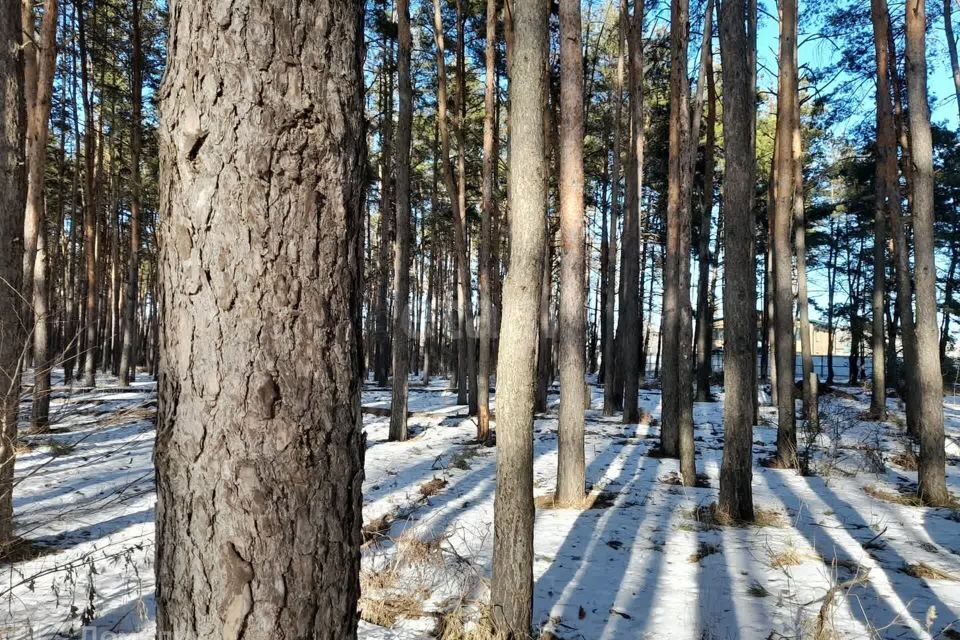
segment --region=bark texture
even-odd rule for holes
[[[362,209],[365,155],[362,115],[362,3],[338,0],[328,4],[206,0],[171,4],[168,66],[160,93],[161,215],[161,343],[157,445],[157,634],[172,638],[249,639],[352,638],[356,637],[363,449],[360,425]]]
[[[581,23],[580,0],[559,0],[561,81],[559,142],[560,160],[559,192],[560,196],[561,268],[560,272],[559,343],[560,401],[558,435],[558,463],[556,497],[560,504],[577,504],[582,500],[585,490],[584,428],[585,323],[584,309],[586,302],[584,274],[585,255],[584,238],[584,192],[583,137],[584,129],[583,62],[581,50]]]
[[[937,291],[934,237],[934,184],[932,139],[927,91],[927,75],[925,35],[926,22],[925,0],[908,0],[906,10],[906,72],[909,110],[908,114],[913,172],[913,222],[915,257],[916,321],[916,363],[918,398],[918,422],[920,442],[919,495],[927,503],[933,505],[947,505],[951,500],[945,484],[945,450],[942,382],[938,346]]]
[[[398,65],[399,108],[398,115],[396,177],[396,237],[394,253],[394,312],[392,338],[392,353],[393,375],[391,413],[389,436],[391,440],[407,440],[407,421],[410,320],[410,228],[411,206],[410,200],[411,182],[410,174],[411,168],[410,156],[413,112],[413,96],[411,77],[411,58],[412,42],[409,12],[409,0],[397,0],[399,50]]]
[[[497,448],[493,570],[491,586],[491,616],[497,633],[510,640],[526,640],[531,634],[533,594],[533,410],[536,380],[536,357],[542,262],[545,233],[544,216],[546,201],[545,177],[546,169],[543,105],[547,98],[546,71],[547,4],[538,0],[515,0],[511,4],[514,36],[510,64],[511,93],[510,162],[512,167],[523,167],[522,171],[510,171],[509,208],[510,261],[503,289],[503,317],[498,355]]]
[[[746,0],[722,0],[719,11],[719,29],[722,66],[725,171],[724,176],[724,210],[723,243],[725,252],[723,297],[724,315],[724,446],[721,466],[718,510],[733,520],[748,521],[753,519],[752,476],[753,375],[756,341],[756,323],[752,313],[743,313],[756,307],[756,277],[752,211],[749,205],[754,185],[753,119],[744,117],[754,109],[754,78],[752,70],[737,62],[746,58],[748,42],[745,20],[747,9]]]
[[[13,531],[12,514],[13,475],[16,452],[17,428],[24,332],[20,318],[21,300],[19,291],[22,273],[23,229],[26,200],[25,150],[26,122],[22,50],[20,46],[21,0],[0,0],[0,554],[11,539]]]

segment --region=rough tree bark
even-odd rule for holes
[[[918,480],[920,497],[929,505],[947,505],[951,499],[945,484],[945,450],[943,404],[943,386],[939,362],[934,222],[934,185],[932,140],[927,92],[927,75],[925,35],[925,0],[909,0],[906,9],[906,75],[909,107],[908,115],[913,171],[913,221],[915,256],[916,326],[916,364],[918,395],[918,422],[920,442],[920,458]]]
[[[176,638],[323,638],[356,638],[363,450],[360,423],[363,189],[365,169],[362,63],[362,3],[352,0],[318,3],[197,0],[171,3],[168,66],[160,93],[161,223],[161,343],[157,445],[157,636]]]
[[[536,0],[514,0],[511,4],[514,34],[510,65],[511,93],[511,115],[524,114],[510,119],[510,165],[524,169],[510,171],[509,210],[510,260],[503,290],[503,316],[498,358],[497,431],[497,457],[493,563],[491,589],[491,617],[497,633],[510,640],[526,640],[531,634],[533,594],[533,411],[539,304],[544,240],[545,181],[546,165],[542,106],[547,98],[545,65],[547,52],[543,45],[547,36],[547,3]]]
[[[714,168],[716,109],[716,91],[714,77],[712,38],[712,31],[709,36],[705,36],[703,46],[706,50],[703,56],[703,76],[706,82],[707,102],[706,140],[704,152],[703,193],[701,208],[699,243],[699,262],[696,336],[697,369],[696,400],[702,402],[710,401],[710,380],[712,372],[712,315],[710,307],[711,290],[710,285],[710,272],[713,260],[710,251],[711,222],[714,198]],[[708,6],[712,8],[712,1]]]
[[[396,158],[396,190],[394,268],[394,312],[392,334],[392,348],[393,380],[389,439],[402,441],[407,439],[407,420],[410,323],[409,319],[410,257],[410,218],[411,214],[410,195],[410,156],[413,110],[413,93],[411,77],[411,60],[412,40],[409,12],[409,0],[397,0],[398,30],[398,78],[399,100]]]
[[[719,28],[722,65],[724,146],[725,163],[723,244],[725,253],[723,298],[724,312],[724,445],[720,476],[719,512],[734,520],[748,521],[754,518],[751,483],[752,477],[753,372],[756,343],[756,322],[752,313],[743,313],[744,309],[753,310],[756,304],[756,273],[754,255],[753,213],[749,205],[754,185],[754,137],[751,131],[754,120],[745,116],[754,109],[754,77],[750,69],[739,63],[746,55],[748,45],[745,18],[748,9],[746,0],[722,0],[719,11]]]
[[[479,347],[477,393],[478,427],[478,440],[485,442],[490,438],[489,387],[491,371],[491,276],[492,221],[496,214],[495,209],[494,180],[498,153],[494,127],[496,104],[496,39],[497,5],[496,0],[486,0],[485,82],[483,140],[482,208],[478,270],[479,302]]]
[[[22,263],[24,215],[26,203],[25,143],[27,124],[21,39],[21,0],[0,0],[0,556],[11,541],[13,533],[12,498],[22,360],[25,335],[20,316],[21,303],[20,288],[23,269]]]
[[[780,4],[780,27],[779,70],[776,136],[776,167],[774,172],[775,216],[773,222],[774,312],[776,364],[778,374],[778,429],[776,459],[780,466],[792,468],[797,467],[797,444],[794,397],[794,365],[795,357],[792,270],[791,226],[795,186],[793,142],[793,120],[796,113],[795,104],[798,99],[796,81],[797,0],[783,0]]]
[[[142,85],[142,51],[140,21],[141,15],[141,7],[140,0],[132,0],[132,29],[131,36],[133,45],[132,70],[132,114],[131,127],[130,188],[131,192],[129,230],[130,234],[124,307],[122,350],[118,374],[119,386],[127,386],[131,379],[136,379],[137,349],[137,314],[140,260],[140,220],[141,206],[140,161],[141,139]]]
[[[625,2],[622,2],[618,28],[619,38],[615,86],[614,125],[614,136],[612,153],[611,198],[606,281],[607,288],[604,312],[604,325],[605,335],[603,360],[604,364],[604,415],[611,416],[622,406],[622,385],[616,384],[622,380],[617,367],[618,353],[615,337],[615,323],[616,301],[618,288],[616,280],[617,264],[617,243],[618,227],[621,209],[620,187],[622,132],[622,113],[625,58],[625,42],[629,17]]]
[[[54,75],[56,68],[56,41],[58,0],[46,0],[43,4],[43,14],[38,40],[34,31],[33,2],[23,5],[21,18],[30,31],[22,34],[33,43],[24,47],[24,54],[29,60],[25,65],[30,71],[25,74],[25,82],[33,82],[33,86],[24,86],[27,99],[27,136],[25,145],[27,173],[27,198],[24,221],[24,242],[22,288],[24,300],[30,302],[33,324],[31,337],[33,350],[34,382],[32,397],[31,426],[34,431],[45,431],[48,425],[50,382],[49,326],[48,307],[50,297],[48,271],[47,228],[44,183],[47,160],[47,146]]]
[[[582,501],[585,491],[584,430],[585,319],[583,314],[586,301],[584,286],[584,187],[583,142],[584,127],[583,62],[581,48],[581,16],[579,0],[559,0],[561,81],[559,142],[560,170],[559,174],[561,251],[559,322],[559,349],[560,397],[558,436],[558,461],[556,499],[559,504],[576,504]]]
[[[630,150],[628,154],[626,182],[626,201],[622,240],[622,304],[620,312],[620,324],[622,339],[619,345],[623,387],[623,423],[636,423],[640,418],[638,402],[640,330],[639,317],[640,312],[639,291],[639,260],[640,218],[644,145],[643,43],[644,3],[636,1],[627,37],[628,46],[631,117],[630,140]]]

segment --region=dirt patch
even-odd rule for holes
[[[561,504],[556,501],[554,492],[552,492],[535,498],[535,505],[537,509],[568,509],[579,510],[602,509],[609,508],[614,506],[617,494],[603,491],[593,491],[585,495],[583,500],[575,504]]]

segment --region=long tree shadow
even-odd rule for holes
[[[92,540],[96,540],[104,538],[129,527],[154,521],[155,510],[152,506],[136,512],[122,514],[106,520],[98,521],[55,534],[35,537],[30,540],[33,544],[55,549],[59,551],[65,550]]]
[[[647,446],[628,444],[615,452],[612,444],[608,449],[615,460],[624,451],[618,473],[604,489],[618,494],[614,505],[607,509],[582,511],[577,517],[555,554],[550,566],[536,581],[535,620],[545,621],[549,617],[559,634],[571,629],[587,632],[637,618],[629,599],[642,591],[637,589],[621,597],[623,579],[628,572],[638,575],[643,566],[631,566],[649,560],[652,566],[648,571],[657,572],[663,555],[647,540],[638,540],[643,523],[655,522],[651,529],[658,530],[671,509],[654,510],[648,502],[660,467],[659,460],[647,456]],[[541,511],[537,516],[543,530],[543,520],[562,517],[562,513]],[[605,631],[584,636],[601,638]]]
[[[826,566],[837,563],[840,580],[852,578],[857,567],[870,568],[869,580],[851,589],[846,595],[851,613],[863,625],[865,632],[876,629],[887,635],[907,630],[920,636],[925,636],[924,623],[929,605],[934,606],[939,613],[952,610],[928,590],[918,589],[918,581],[899,570],[906,565],[906,561],[889,542],[877,544],[882,538],[875,540],[877,533],[856,509],[830,488],[821,477],[807,477],[805,484],[811,495],[803,496],[780,476],[782,472],[765,474],[770,488],[786,505],[795,510],[794,526],[823,559]],[[817,500],[841,522],[841,527],[820,526],[810,515],[810,503]],[[887,582],[891,593],[882,593],[878,587]],[[941,615],[941,622],[934,625],[934,630],[939,630],[947,620]],[[868,556],[876,562],[865,561]],[[849,602],[853,598],[860,602]]]

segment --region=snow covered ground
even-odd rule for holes
[[[860,420],[869,398],[858,388],[822,398],[823,432],[810,447],[814,476],[754,466],[754,499],[766,526],[718,527],[702,514],[716,500],[722,445],[722,401],[695,405],[697,464],[711,486],[689,489],[674,484],[677,461],[649,456],[658,436],[659,392],[642,389],[639,400],[646,414],[640,424],[626,425],[601,415],[602,398],[596,388],[586,427],[587,478],[598,498],[591,510],[538,509],[535,533],[535,622],[548,638],[668,639],[813,638],[819,625],[843,638],[960,638],[960,513],[912,506],[904,495],[916,481],[902,435],[902,407],[891,401],[894,418],[884,424]],[[69,393],[57,386],[53,398],[54,434],[26,438],[18,460],[14,505],[18,533],[33,543],[31,558],[0,566],[0,638],[67,638],[140,640],[153,637],[154,478],[152,456],[156,385],[141,376],[131,390],[119,390],[108,377],[94,393]],[[363,395],[367,441],[364,504],[365,535],[361,637],[371,640],[408,640],[446,634],[448,638],[477,618],[486,599],[492,554],[495,449],[472,444],[476,425],[439,379],[427,389],[411,386],[411,439],[404,443],[387,442],[389,391],[370,387]],[[555,408],[535,421],[535,495],[544,496],[554,489],[556,465],[556,417]],[[960,397],[945,398],[948,438],[948,485],[960,495]],[[776,435],[772,409],[765,407],[754,433],[755,461],[772,454]]]

